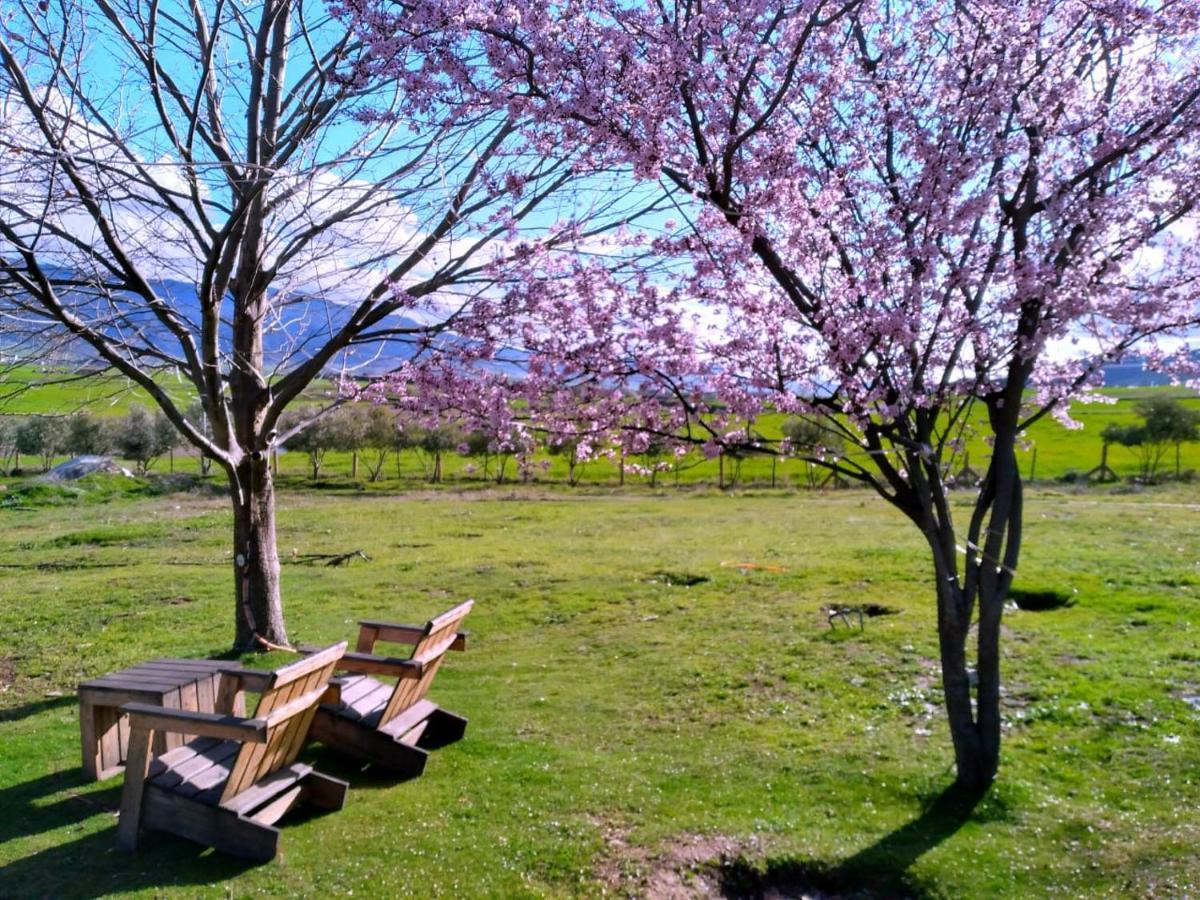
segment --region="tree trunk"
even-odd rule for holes
[[[276,544],[274,487],[266,454],[259,453],[247,458],[231,478],[234,518],[234,573],[237,604],[235,617],[236,633],[235,646],[240,649],[264,649],[261,639],[274,644],[286,645],[288,641],[284,620],[279,582],[280,568]]]
[[[999,717],[990,718],[986,727],[980,712],[985,706],[998,706],[999,672],[997,654],[978,659],[974,674],[968,666],[967,643],[970,631],[970,615],[962,616],[963,598],[961,590],[950,582],[940,566],[934,565],[939,587],[938,608],[938,627],[944,699],[955,757],[956,783],[964,792],[977,796],[986,791],[994,779],[998,767],[1000,742]]]
[[[1000,679],[1000,633],[1002,612],[1019,556],[1022,518],[1022,486],[1014,448],[1015,434],[1000,434],[964,540],[969,552],[961,579],[956,567],[957,537],[945,503],[940,501],[934,505],[948,514],[929,521],[925,532],[932,552],[937,590],[939,643],[945,704],[954,750],[958,788],[978,798],[991,786],[998,769],[1001,738]],[[967,654],[973,618],[976,641],[973,671]],[[940,482],[932,493],[945,498]]]

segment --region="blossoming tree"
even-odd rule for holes
[[[377,0],[343,0],[368,41],[417,30],[447,58],[472,61],[454,69],[456,91],[535,118],[546,146],[584,147],[591,158],[624,163],[637,178],[673,192],[686,227],[654,243],[661,255],[693,261],[669,289],[663,282],[610,296],[676,309],[676,323],[695,308],[696,368],[745,417],[769,407],[813,416],[859,451],[821,462],[877,490],[922,532],[931,555],[946,708],[961,788],[985,790],[998,770],[1001,728],[1000,622],[1022,547],[1022,484],[1014,453],[1023,430],[1046,414],[1066,415],[1069,399],[1099,382],[1102,364],[1137,348],[1156,364],[1179,369],[1188,359],[1170,343],[1198,320],[1195,208],[1200,183],[1200,6],[1151,0],[664,0],[658,3],[441,0],[404,8]],[[993,456],[964,522],[955,515],[948,460],[973,409],[982,409]],[[525,315],[559,322],[565,296],[530,278]]]

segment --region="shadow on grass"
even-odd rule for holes
[[[350,786],[351,794],[360,791],[371,791],[391,788],[421,776],[401,774],[373,765],[364,763],[319,742],[311,745],[305,749],[302,759],[324,774],[347,781]]]
[[[113,779],[100,791],[77,769],[44,776],[0,790],[0,847],[20,839],[33,839],[61,831],[62,838],[21,858],[8,861],[0,869],[0,897],[68,897],[91,898],[140,889],[202,884],[231,877],[253,865],[167,835],[149,833],[137,854],[124,854],[116,850],[116,812],[120,804],[121,779]],[[92,830],[97,817],[112,825]]]
[[[73,694],[56,697],[49,697],[39,700],[29,702],[10,708],[0,709],[0,723],[16,721],[64,706],[74,706],[77,702],[77,697]]]
[[[980,798],[966,795],[952,786],[936,797],[919,817],[838,864],[769,859],[761,868],[741,857],[722,864],[717,872],[722,896],[738,900],[755,900],[759,898],[801,896],[816,890],[835,898],[910,898],[916,900],[930,896],[929,890],[909,871],[920,857],[956,833],[971,817]]]

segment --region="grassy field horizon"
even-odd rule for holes
[[[1180,399],[1188,408],[1200,410],[1200,394],[1181,386],[1103,389],[1112,402],[1071,404],[1071,415],[1082,427],[1069,429],[1047,415],[1029,430],[1017,454],[1022,476],[1037,481],[1082,477],[1101,462],[1101,433],[1107,425],[1130,425],[1139,421],[1134,407],[1141,400],[1153,397]],[[151,401],[124,379],[98,376],[6,394],[5,378],[36,382],[32,372],[0,375],[0,415],[66,414],[83,409],[114,418],[127,412],[132,402],[151,407]],[[722,463],[693,452],[676,471],[662,471],[655,476],[655,484],[731,483],[803,487],[814,477],[824,479],[801,460],[751,456]],[[415,484],[426,479],[432,463],[411,449],[386,462],[382,481]],[[448,482],[485,482],[496,476],[495,460],[484,475],[484,462],[451,451],[443,455],[443,473]],[[331,451],[326,456],[321,480],[331,485],[353,480],[367,481],[365,460],[352,477],[352,453]],[[618,462],[599,458],[580,467],[579,476],[584,483],[607,486],[622,480]],[[991,455],[982,430],[967,435],[966,456],[951,460],[956,471],[969,461],[971,469],[982,473]],[[569,468],[562,456],[540,453],[535,456],[531,477],[542,481],[567,481]],[[306,454],[283,450],[278,459],[284,482],[299,485],[311,480]],[[1111,446],[1106,460],[1119,477],[1130,478],[1139,474],[1138,456],[1128,448]],[[199,461],[194,452],[179,450],[173,460],[159,459],[154,470],[163,473],[170,465],[183,472],[199,472]],[[1180,446],[1179,472],[1200,472],[1200,441]],[[767,414],[754,428],[765,437],[777,441],[784,416]],[[1176,470],[1175,452],[1169,451],[1160,470],[1170,477]],[[625,484],[648,483],[649,478],[626,471]],[[316,383],[306,396],[309,403],[328,388]],[[507,463],[506,476],[509,481],[518,479],[516,463]],[[184,392],[183,381],[166,381],[169,390]],[[645,460],[630,456],[629,466],[649,463]]]

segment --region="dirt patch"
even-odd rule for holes
[[[7,691],[15,681],[16,669],[12,659],[9,657],[0,657],[0,691]]]
[[[601,827],[607,850],[597,873],[605,886],[617,896],[650,900],[692,900],[723,897],[721,869],[757,847],[755,842],[740,842],[722,835],[683,835],[655,849],[633,846],[628,843],[625,830],[610,825]]]
[[[610,824],[600,825],[607,849],[597,874],[611,895],[642,900],[708,900],[714,898],[752,900],[847,900],[875,895],[860,890],[843,892],[821,885],[821,877],[809,878],[803,867],[761,868],[753,861],[763,859],[763,848],[756,837],[741,840],[723,835],[682,834],[654,849],[629,845],[626,831]]]

